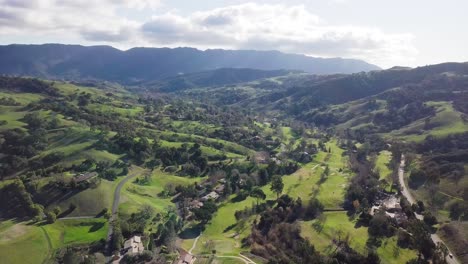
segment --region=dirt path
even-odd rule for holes
[[[402,195],[406,197],[410,204],[412,204],[416,203],[416,201],[412,195],[407,187],[404,179],[405,157],[402,153],[399,169],[398,167],[398,174],[401,191]],[[458,260],[455,257],[448,247],[443,241],[437,234],[431,234],[431,238],[435,244],[440,243],[444,244],[447,247],[449,254],[454,256],[451,259],[448,255],[446,258],[447,263],[450,264],[459,264]],[[423,220],[423,216],[419,214],[415,213],[416,218],[420,220]]]
[[[216,258],[232,258],[244,261],[245,264],[256,264],[256,263],[249,259],[245,257],[242,257],[242,255],[240,256],[216,256]]]
[[[188,252],[191,256],[192,254],[192,252],[195,248],[198,241],[202,234],[200,233],[201,234],[197,237],[196,237],[192,246]]]
[[[49,236],[49,235],[45,229],[41,226],[40,229],[43,231],[44,235],[46,238],[48,246],[48,251],[47,256],[42,263],[44,264],[49,262],[48,261],[51,259],[52,256],[53,248],[51,240]]]

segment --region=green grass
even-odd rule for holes
[[[240,247],[242,238],[245,238],[249,233],[252,219],[249,220],[244,229],[239,236],[240,237],[234,238],[233,236],[236,231],[233,229],[228,231],[228,228],[238,223],[234,216],[234,211],[243,209],[248,206],[251,207],[255,200],[249,197],[245,200],[237,203],[226,202],[221,205],[211,221],[206,227],[195,248],[194,253],[206,253],[203,246],[206,242],[210,240],[214,241],[215,247],[217,254],[221,255],[238,254],[243,250]],[[192,246],[193,240],[191,240],[183,244],[188,249]]]
[[[328,153],[320,153],[313,162],[307,164],[294,174],[287,176],[283,176],[284,189],[283,193],[287,194],[295,199],[299,197],[306,203],[311,197],[316,196],[327,208],[339,208],[343,202],[345,187],[350,176],[348,171],[339,172],[338,169],[346,167],[346,160],[341,155],[343,151],[337,145],[337,141],[332,141],[326,144],[332,150],[328,163],[331,171],[330,175],[326,181],[320,185],[317,184],[324,169],[324,160]],[[220,254],[237,254],[243,250],[240,247],[242,238],[247,237],[250,231],[249,227],[256,216],[252,217],[248,220],[247,229],[242,231],[239,237],[233,239],[234,229],[226,230],[237,223],[233,212],[252,206],[255,200],[250,197],[245,200],[240,202],[234,203],[229,200],[225,202],[219,207],[218,211],[207,226],[196,247],[193,253],[204,253],[203,245],[206,241],[211,240],[215,242],[217,252]],[[269,200],[276,200],[276,195],[270,189],[270,185],[262,187]],[[183,241],[182,246],[188,250],[193,244],[194,239]],[[343,218],[336,222],[345,221],[351,225],[347,218]],[[342,215],[347,216],[343,213]]]
[[[306,221],[300,222],[301,226],[301,235],[306,238],[321,252],[326,254],[331,253],[335,249],[332,240],[339,237],[343,238],[349,236],[351,247],[361,253],[365,253],[366,249],[366,243],[368,236],[367,228],[363,227],[355,228],[356,220],[350,220],[346,213],[347,212],[325,212],[323,215],[325,219],[321,227],[315,228],[312,226],[318,224],[320,220],[316,219],[311,221]]]
[[[44,226],[44,228],[47,232],[51,239],[52,245],[54,249],[73,244],[89,244],[106,238],[107,233],[108,229],[108,225],[107,220],[102,218],[96,219],[87,219],[59,220],[52,224]]]
[[[142,185],[135,183],[135,179],[129,182],[122,188],[122,192],[119,210],[119,212],[127,215],[137,211],[143,205],[150,205],[158,212],[163,212],[168,206],[176,206],[171,202],[171,198],[162,198],[157,195],[162,192],[167,184],[172,184],[173,186],[194,184],[196,182],[202,182],[201,178],[180,177],[163,172],[159,170],[154,170],[151,175],[151,182],[146,185]],[[138,178],[143,179],[143,174]]]
[[[118,181],[108,181],[103,179],[97,188],[89,188],[85,190],[73,195],[65,200],[60,200],[57,202],[50,205],[49,208],[53,208],[57,206],[61,208],[62,212],[66,211],[70,204],[74,203],[77,207],[71,214],[66,216],[92,216],[96,215],[101,212],[105,208],[110,209],[112,205],[114,190],[115,186],[117,185]],[[121,179],[124,177],[120,177],[120,181]]]
[[[0,91],[0,98],[5,97],[13,98],[14,100],[24,106],[32,102],[35,102],[40,100],[44,98],[43,96],[39,94],[29,93],[17,93],[5,91]],[[0,88],[1,90],[1,86]]]
[[[3,125],[0,126],[1,131],[2,130],[7,129],[22,128],[23,127],[27,125],[25,123],[20,121],[24,116],[28,112],[19,111],[15,111],[19,108],[18,107],[12,106],[0,106],[0,120],[8,121],[7,122],[7,124]]]
[[[385,151],[381,151],[377,157],[376,162],[376,169],[378,169],[380,174],[380,179],[387,179],[392,174],[392,170],[388,167],[388,165],[391,159],[391,152],[384,150]]]
[[[428,130],[424,130],[425,124],[425,119],[420,119],[400,129],[385,135],[385,137],[396,137],[402,139],[402,140],[419,142],[425,139],[429,135],[437,137],[444,137],[451,134],[463,133],[468,131],[468,123],[462,119],[462,114],[453,108],[452,102],[441,101],[439,102],[427,102],[427,105],[436,107],[436,115],[430,119],[429,126],[432,127]]]
[[[412,259],[417,258],[417,253],[415,250],[400,248],[397,244],[397,240],[396,235],[392,237],[383,239],[382,244],[377,250],[379,256],[382,264],[394,264],[405,263]]]
[[[0,262],[11,264],[21,264],[26,263],[30,264],[41,263],[49,256],[49,246],[45,234],[40,227],[32,225],[28,225],[25,223],[17,223],[19,224],[12,225],[0,232]]]

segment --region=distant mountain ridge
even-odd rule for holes
[[[0,74],[31,76],[47,78],[66,79],[97,79],[129,83],[162,79],[182,73],[190,73],[206,71],[224,68],[246,68],[262,70],[297,70],[315,74],[351,73],[366,71],[380,70],[379,67],[360,60],[336,58],[317,58],[295,54],[287,54],[276,51],[228,50],[209,50],[203,51],[192,48],[133,48],[125,52],[109,46],[88,46],[55,44],[29,45],[11,44],[13,45],[0,46]]]

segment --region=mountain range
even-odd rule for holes
[[[297,70],[315,74],[351,73],[379,70],[379,67],[360,60],[336,58],[317,58],[295,54],[287,54],[276,51],[228,50],[219,49],[202,51],[192,48],[134,48],[124,51],[108,46],[89,46],[53,44],[35,45],[24,45],[14,44],[12,45],[0,46],[0,74],[28,76],[56,79],[93,79],[113,81],[128,84],[156,80],[184,73],[207,71],[223,68],[248,68],[262,70]]]

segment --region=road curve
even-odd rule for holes
[[[410,192],[406,185],[404,178],[405,161],[405,157],[402,153],[401,158],[400,165],[398,169],[398,174],[401,191],[402,195],[407,199],[410,204],[412,204],[416,203],[416,201]],[[437,234],[431,234],[431,238],[435,244],[440,243],[444,244],[447,248],[449,253],[454,257],[452,258],[451,259],[448,255],[446,258],[447,263],[450,264],[459,264],[458,260],[455,257],[448,247],[443,241]],[[423,216],[415,212],[416,219],[423,220]]]
[[[125,177],[122,181],[120,181],[114,191],[114,196],[112,208],[112,213],[110,218],[109,219],[109,226],[105,248],[105,253],[109,256],[113,253],[108,251],[110,251],[110,245],[112,237],[113,231],[113,224],[112,226],[113,221],[117,219],[117,214],[119,205],[120,197],[120,193],[122,188],[129,180],[133,178],[139,174],[139,172],[133,172]]]

